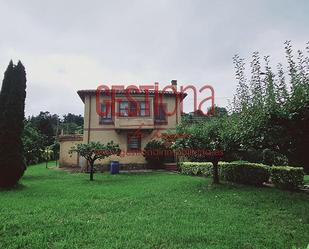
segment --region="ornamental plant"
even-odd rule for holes
[[[105,144],[98,142],[91,142],[87,144],[78,144],[72,147],[70,151],[68,152],[71,154],[75,152],[86,159],[88,164],[90,167],[90,181],[93,181],[94,167],[94,162],[98,160],[103,159],[112,155],[116,155],[119,156],[121,151],[119,145],[113,143],[115,142],[111,141],[106,144]]]

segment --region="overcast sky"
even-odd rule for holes
[[[50,1],[34,0],[21,1],[9,0],[0,0],[0,68],[1,78],[11,58],[16,63],[20,59],[27,69],[27,88],[26,115],[38,114],[40,110],[59,114],[72,113],[83,114],[83,104],[75,91],[82,89],[92,89],[103,83],[116,84],[152,84],[159,81],[160,86],[166,85],[173,79],[177,79],[180,85],[194,84],[198,88],[207,83],[215,87],[217,104],[223,106],[227,105],[227,99],[232,97],[236,86],[232,58],[237,53],[249,60],[252,52],[257,50],[266,55],[270,55],[274,64],[283,60],[284,40],[292,40],[296,49],[303,49],[309,38],[309,1],[305,0],[213,1],[186,0],[102,1],[54,0]],[[187,99],[186,111],[190,111],[190,98]],[[205,94],[199,97],[205,98]]]

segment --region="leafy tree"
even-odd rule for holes
[[[119,156],[121,151],[119,146],[118,144],[114,144],[113,141],[112,141],[105,144],[98,142],[91,142],[87,144],[76,144],[78,145],[72,147],[69,153],[71,154],[75,152],[86,159],[90,166],[90,180],[93,181],[94,165],[95,161],[102,159],[103,159],[112,155],[117,155]]]
[[[60,129],[66,134],[70,134],[83,133],[83,128],[84,118],[80,115],[76,115],[71,113],[67,113],[69,114],[63,116],[63,119],[60,124]]]
[[[265,104],[267,109],[271,112],[276,112],[277,110],[277,105],[275,91],[275,83],[274,78],[275,76],[271,69],[270,64],[269,56],[265,56],[264,58],[265,62],[265,77],[264,81],[265,87]]]
[[[11,61],[5,73],[0,94],[0,140],[1,144],[0,149],[0,187],[11,187],[17,184],[17,183],[22,176],[25,169],[25,165],[23,156],[22,139],[23,126],[26,91],[26,76],[25,69],[20,60],[16,66]]]
[[[279,63],[277,67],[278,74],[278,78],[276,80],[276,101],[279,105],[279,107],[285,107],[283,106],[287,103],[289,96],[289,94],[287,89],[286,80],[284,74],[283,67],[281,63]]]
[[[233,62],[235,67],[236,73],[236,78],[238,82],[238,84],[233,102],[234,106],[233,110],[236,112],[240,112],[248,108],[250,96],[249,93],[249,88],[247,84],[247,80],[245,76],[245,64],[244,59],[240,58],[237,54],[233,58]]]
[[[54,158],[52,159],[56,160],[56,164],[57,166],[57,162],[59,158],[60,150],[60,143],[57,141],[55,141],[54,144],[51,145],[50,148],[53,152],[53,156]]]
[[[265,151],[266,155],[271,154],[275,155],[274,161],[283,161],[277,159],[287,156],[291,165],[297,165],[302,166],[309,172],[309,160],[306,154],[306,149],[309,145],[309,125],[309,56],[308,58],[309,48],[307,48],[307,55],[298,49],[296,58],[292,48],[291,41],[285,42],[285,51],[287,62],[287,70],[285,71],[281,63],[278,64],[277,73],[274,73],[270,65],[270,61],[267,55],[264,60],[265,64],[265,72],[261,72],[260,56],[257,52],[253,54],[253,58],[251,63],[250,102],[245,108],[239,108],[239,103],[247,103],[247,97],[238,93],[243,87],[243,83],[240,81],[234,98],[231,117],[237,117],[232,130],[234,139],[237,144],[234,148],[239,148],[243,150],[248,150]],[[239,82],[239,73],[244,78],[245,65],[236,68],[236,78]],[[287,71],[288,75],[284,75]]]
[[[83,124],[84,120],[82,116],[69,113],[63,116],[62,120],[57,114],[52,114],[48,112],[41,111],[38,116],[33,116],[29,117],[27,121],[32,123],[33,126],[39,130],[41,134],[45,135],[45,140],[44,145],[49,146],[55,143],[58,137],[62,131],[66,134],[74,134],[83,132]]]
[[[181,151],[185,151],[189,149],[190,153],[186,157],[191,161],[208,161],[212,162],[213,166],[213,183],[215,184],[219,183],[218,164],[219,160],[223,157],[223,151],[229,150],[229,141],[225,133],[228,122],[222,122],[224,118],[215,118],[202,122],[196,123],[189,126],[185,124],[180,124],[177,128],[177,132],[181,134],[190,134],[190,137],[179,137],[172,146],[180,154],[182,154]]]
[[[261,63],[259,52],[254,52],[250,66],[249,87],[248,87],[244,60],[237,55],[233,59],[236,71],[236,78],[238,84],[229,115],[225,116],[212,116],[205,120],[200,120],[194,123],[185,118],[180,128],[193,135],[189,139],[181,141],[181,146],[195,148],[209,148],[208,144],[216,144],[225,151],[224,158],[229,160],[246,159],[255,162],[264,162],[271,165],[282,164],[287,164],[287,157],[290,165],[303,166],[309,173],[309,158],[306,151],[309,146],[309,58],[309,42],[307,49],[307,54],[299,50],[295,57],[292,48],[291,42],[287,41],[285,47],[285,52],[287,60],[287,71],[280,62],[275,73],[270,65],[270,57],[266,56]],[[193,155],[189,160],[210,160],[207,158],[197,157]],[[218,127],[219,131],[214,132]],[[217,127],[212,127],[215,123]]]
[[[44,152],[46,147],[50,147],[53,151],[53,158],[57,160],[59,157],[59,153],[60,145],[59,147],[58,137],[62,130],[67,134],[71,134],[82,133],[83,125],[83,117],[80,115],[76,115],[71,113],[64,115],[62,121],[57,114],[52,114],[48,112],[41,112],[36,116],[32,116],[25,120],[25,128],[23,134],[24,153],[27,164],[31,164],[46,161]]]
[[[79,126],[75,123],[65,123],[63,122],[61,123],[59,128],[65,133],[63,134],[71,134],[82,133],[82,126]]]
[[[212,117],[223,117],[228,115],[228,112],[226,108],[217,106],[215,104],[214,108],[210,107],[207,110],[207,116]]]
[[[291,83],[292,93],[295,91],[295,87],[296,89],[298,84],[297,75],[297,71],[296,64],[293,58],[293,52],[292,48],[291,41],[286,41],[285,44],[285,51],[288,64],[288,67],[289,75],[291,79]]]
[[[264,93],[263,88],[261,77],[261,70],[260,57],[259,52],[254,52],[252,56],[251,67],[251,79],[250,84],[251,96],[251,101],[254,106],[260,106],[263,102]]]
[[[67,113],[69,114],[63,116],[63,123],[73,123],[77,125],[78,126],[83,126],[84,122],[84,118],[80,115],[76,115],[71,113]]]
[[[37,116],[33,116],[29,118],[29,122],[30,122],[46,137],[44,145],[47,146],[53,144],[55,139],[57,126],[59,122],[59,118],[58,115],[53,115],[48,112],[39,112],[41,113]]]
[[[25,122],[22,138],[24,155],[25,159],[27,165],[32,164],[39,163],[42,159],[42,152],[44,149],[44,144],[45,136],[42,134],[40,132],[37,128],[32,125],[32,123],[25,121],[24,124]]]

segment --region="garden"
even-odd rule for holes
[[[18,187],[12,191],[4,190],[0,191],[0,248],[12,249],[19,248],[127,248],[206,248],[217,249],[233,248],[237,249],[306,248],[309,240],[309,195],[302,192],[285,191],[275,188],[244,185],[225,182],[219,185],[212,185],[212,179],[208,177],[195,177],[167,172],[135,173],[114,175],[106,174],[96,174],[95,181],[91,181],[82,173],[69,173],[58,169],[51,161],[47,170],[44,164],[29,166]]]

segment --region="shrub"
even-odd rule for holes
[[[180,166],[182,174],[190,175],[207,176],[207,177],[212,175],[212,170],[213,166],[211,162],[184,162],[180,164]]]
[[[249,161],[241,160],[235,160],[237,161],[232,161],[229,163],[240,164],[251,163]]]
[[[285,166],[288,165],[288,159],[286,156],[275,151],[273,151],[269,149],[264,149],[262,153],[263,157],[263,159],[262,163],[266,165],[272,166],[273,165]]]
[[[262,185],[263,183],[268,181],[269,177],[269,167],[261,164],[250,163],[243,161],[236,161],[231,163],[227,162],[219,162],[219,169],[220,175],[224,180],[233,182],[237,183],[253,185]],[[212,175],[213,166],[211,162],[183,162],[180,166],[182,174],[191,175],[205,176],[207,177]]]
[[[238,183],[252,185],[261,185],[269,180],[269,167],[265,165],[253,163],[239,162],[231,162],[233,163],[228,163],[220,164],[221,166],[221,176],[224,180],[233,182]]]
[[[164,142],[160,140],[152,140],[148,142],[143,151],[143,155],[148,164],[153,168],[162,168],[163,164],[166,162],[174,162],[174,154],[173,150],[172,150],[166,146]]]
[[[287,166],[289,162],[287,156],[284,155],[279,153],[276,153],[275,156],[274,161],[274,165],[277,166]]]
[[[81,156],[86,159],[88,164],[90,167],[90,180],[93,181],[94,167],[95,162],[98,160],[103,159],[112,155],[116,155],[119,156],[121,152],[119,145],[114,143],[113,141],[108,142],[104,144],[100,142],[93,142],[93,141],[87,144],[77,144],[70,149],[69,154],[77,153]]]
[[[272,166],[270,170],[270,175],[272,183],[277,187],[283,189],[293,190],[297,189],[304,184],[304,173],[303,168],[299,167],[278,166]]]
[[[267,148],[263,150],[262,153],[263,159],[262,163],[266,165],[272,166],[274,164],[275,152]]]
[[[263,155],[261,150],[251,149],[243,149],[235,152],[237,156],[236,155],[237,160],[248,161],[254,163],[261,163],[263,160]]]

